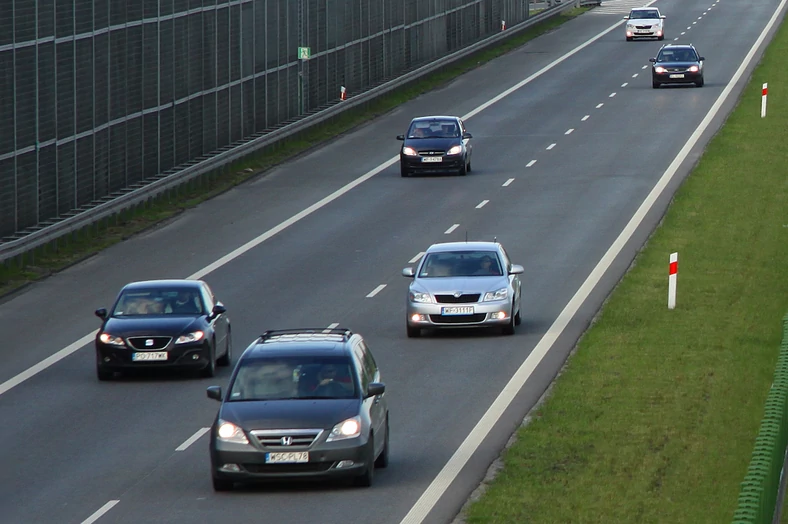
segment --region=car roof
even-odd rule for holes
[[[123,289],[126,290],[133,289],[166,287],[167,288],[192,289],[198,289],[203,282],[199,280],[179,279],[161,279],[159,280],[153,280],[137,281],[126,284]]]
[[[497,242],[481,241],[473,241],[469,242],[447,242],[434,244],[428,248],[427,253],[440,252],[463,251],[468,251],[491,250],[496,251],[500,248],[500,244]]]
[[[412,119],[411,123],[416,122],[422,121],[441,120],[459,120],[459,117],[455,116],[439,115],[435,115],[431,116],[427,116],[417,117]]]
[[[358,335],[347,329],[341,328],[328,329],[324,328],[299,328],[301,329],[277,330],[267,331],[256,340],[245,352],[243,358],[258,358],[305,355],[312,356],[335,356],[350,355],[350,341]]]

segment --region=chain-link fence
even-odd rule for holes
[[[0,0],[0,237],[6,237],[58,217],[120,189],[338,100],[341,86],[355,94],[501,30],[502,20],[511,26],[528,18],[528,0]]]

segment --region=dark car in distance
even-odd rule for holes
[[[224,305],[218,301],[207,284],[201,280],[157,280],[133,282],[123,287],[110,310],[99,308],[94,313],[103,320],[95,340],[97,375],[99,380],[110,380],[115,372],[132,369],[149,368],[184,368],[199,369],[204,377],[213,377],[217,366],[229,366],[232,358],[231,325]]]
[[[384,384],[380,382],[380,372],[371,351],[361,335],[342,328],[328,329],[317,328],[268,331],[251,343],[237,361],[225,395],[219,386],[208,387],[207,396],[222,402],[210,432],[210,455],[213,486],[216,491],[231,490],[237,481],[351,479],[359,486],[371,486],[375,467],[387,467],[389,452],[389,417]]]
[[[467,130],[461,118],[454,116],[427,116],[415,118],[411,121],[407,134],[397,136],[397,139],[404,142],[400,150],[400,168],[402,177],[408,177],[414,174],[439,173],[456,173],[463,176],[471,171],[472,146],[469,140],[473,137]]]
[[[662,47],[655,58],[648,59],[652,64],[652,86],[655,90],[664,84],[683,84],[692,83],[699,87],[703,87],[704,81],[703,65],[705,58],[700,55],[692,44],[669,44]]]

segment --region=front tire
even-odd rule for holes
[[[215,477],[212,477],[212,482],[214,491],[219,492],[226,492],[232,490],[234,484],[233,481],[228,480],[224,479],[219,479]]]
[[[376,459],[374,463],[375,467],[384,469],[388,466],[389,462],[389,443],[390,439],[389,434],[389,425],[388,414],[386,420],[386,433],[384,447],[380,454]]]
[[[421,335],[421,328],[419,327],[415,327],[411,326],[408,324],[406,324],[407,334],[408,338],[419,338]]]
[[[702,76],[695,84],[697,88],[698,86],[699,88],[704,86],[704,80]]]
[[[502,334],[508,336],[515,335],[515,315],[510,315],[509,321],[502,329]],[[514,302],[512,302],[512,313],[514,310]]]
[[[654,89],[658,89],[660,87],[660,83],[655,81],[652,81],[652,88]]]
[[[354,478],[354,485],[362,487],[370,487],[373,482],[375,465],[374,442],[374,435],[371,434],[369,438],[368,445],[369,449],[367,463],[367,467],[363,473],[357,477]]]
[[[459,176],[466,176],[467,174],[467,166],[463,161],[463,164],[459,171]]]
[[[224,367],[229,366],[232,360],[232,337],[231,332],[229,329],[227,333],[226,344],[226,350],[225,354],[221,357],[217,359],[217,365]]]
[[[201,370],[201,376],[205,378],[211,378],[215,376],[216,370],[215,347],[211,346],[209,349],[209,362],[207,366]]]
[[[99,381],[108,381],[112,379],[113,377],[113,372],[105,370],[98,366],[97,367],[97,377]]]
[[[410,174],[407,169],[403,164],[401,167],[401,177],[406,178],[410,176]]]

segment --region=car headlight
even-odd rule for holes
[[[447,155],[457,155],[461,153],[462,151],[462,146],[459,145],[455,145],[448,150]]]
[[[699,71],[699,67],[695,65],[694,65],[689,68],[690,73],[691,72],[697,72]]]
[[[220,419],[218,422],[217,439],[226,442],[244,444],[249,444],[249,441],[241,428],[234,424]]]
[[[418,154],[413,148],[409,147],[403,147],[402,153],[407,156],[417,156]]]
[[[196,331],[190,333],[179,336],[175,343],[177,344],[181,344],[195,342],[202,340],[204,336],[204,331]]]
[[[664,73],[666,72],[665,68],[661,66],[658,66],[653,70],[657,73]]]
[[[102,343],[112,345],[121,346],[125,346],[125,342],[121,337],[117,337],[112,335],[108,333],[100,333],[99,339]]]
[[[410,299],[412,302],[425,303],[432,303],[433,301],[431,296],[429,293],[417,292],[410,292]]]
[[[507,298],[508,294],[508,288],[501,288],[500,290],[485,293],[483,301],[490,301],[503,300]]]
[[[328,442],[343,440],[357,437],[360,435],[361,427],[360,417],[356,416],[343,421],[334,426],[327,439]]]

